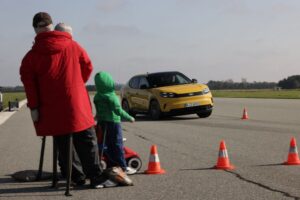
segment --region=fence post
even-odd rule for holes
[[[16,100],[16,106],[19,110],[19,101],[17,97]]]
[[[8,103],[9,111],[12,111],[12,102],[10,100]]]
[[[0,91],[0,113],[3,109],[3,95]]]

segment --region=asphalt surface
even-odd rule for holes
[[[86,187],[71,190],[73,195],[72,199],[147,200],[156,200],[161,199],[165,200],[178,199],[182,200],[211,199],[241,200],[246,199],[300,199],[300,166],[287,166],[281,164],[287,160],[290,140],[293,136],[300,142],[300,100],[294,100],[228,99],[216,98],[214,112],[208,119],[200,119],[193,115],[169,118],[159,121],[152,121],[147,117],[138,115],[136,123],[123,123],[124,136],[127,138],[126,145],[139,153],[144,165],[139,174],[130,176],[134,182],[135,186],[109,188],[94,190]],[[50,189],[50,180],[24,183],[15,181],[8,175],[21,170],[37,169],[41,143],[41,139],[35,136],[28,109],[23,106],[19,111],[0,126],[0,199],[67,199],[64,195],[64,180],[59,183],[59,189]],[[153,144],[157,145],[161,167],[167,171],[165,175],[146,175],[142,172],[148,168],[150,148]],[[217,163],[220,140],[225,140],[230,161],[236,167],[233,171],[216,170],[211,168]],[[51,172],[52,162],[52,140],[49,136],[47,142],[45,160],[45,171]],[[249,120],[241,120],[243,108],[247,108]]]

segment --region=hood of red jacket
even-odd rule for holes
[[[57,31],[51,31],[47,32],[43,32],[38,34],[35,38],[35,42],[32,48],[32,51],[37,52],[43,54],[55,54],[60,52],[66,48],[72,41],[72,37],[69,33]]]

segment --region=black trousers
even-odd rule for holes
[[[73,151],[72,174],[72,181],[78,181],[87,178],[92,179],[90,178],[95,178],[101,175],[102,171],[100,167],[99,154],[96,135],[94,127],[85,130],[77,133],[71,133],[73,137]],[[67,150],[68,135],[63,135],[61,136],[54,136],[54,139],[57,145],[58,149],[59,158],[59,162],[61,169],[63,177],[67,171],[67,156],[68,148]]]

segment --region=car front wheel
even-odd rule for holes
[[[129,104],[127,100],[123,100],[122,103],[122,107],[124,111],[125,111],[133,117],[135,117],[135,115],[131,110]]]
[[[149,113],[151,117],[153,120],[157,120],[160,119],[161,115],[160,105],[159,104],[157,100],[152,100],[150,104],[150,108]]]
[[[197,113],[198,117],[201,118],[205,118],[209,117],[212,113],[212,111],[207,111],[209,112],[204,112],[200,113],[202,112]]]

